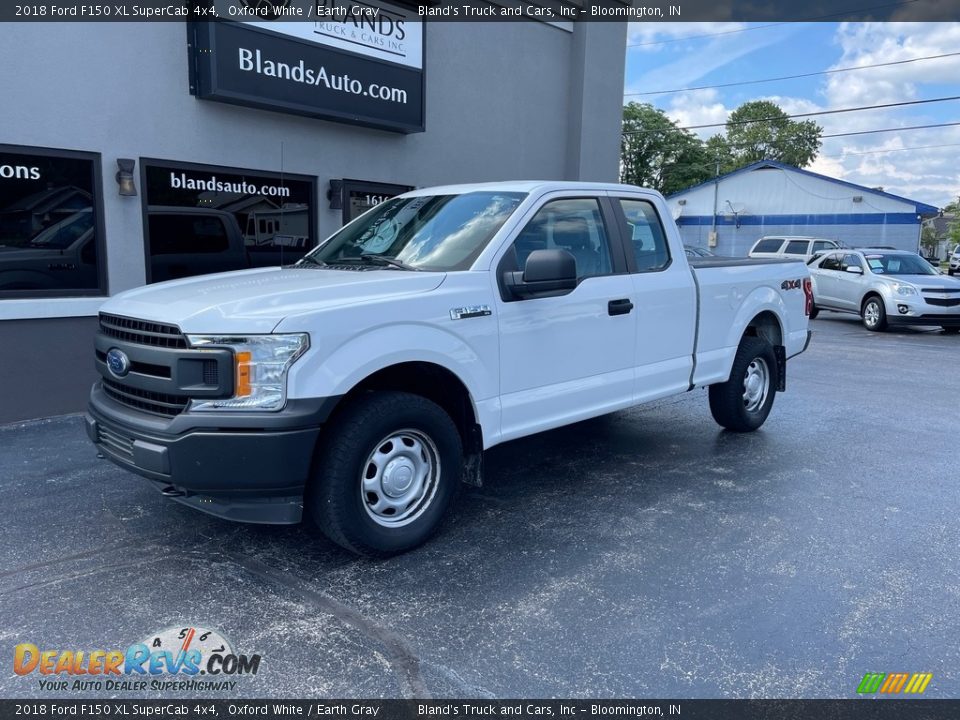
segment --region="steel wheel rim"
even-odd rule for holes
[[[440,476],[440,457],[436,445],[429,436],[418,430],[405,429],[392,432],[375,445],[361,468],[360,477],[360,494],[365,511],[372,520],[383,527],[395,528],[406,525],[420,517],[427,509],[435,498]]]
[[[756,412],[763,406],[769,394],[770,380],[769,368],[764,358],[756,357],[748,364],[743,381],[743,401],[746,412]]]
[[[879,322],[880,312],[879,307],[876,301],[871,301],[866,304],[864,314],[867,325],[873,327]]]

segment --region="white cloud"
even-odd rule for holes
[[[714,88],[705,90],[691,91],[674,95],[668,108],[665,109],[666,114],[680,126],[684,127],[707,124],[725,123],[731,110],[725,106],[719,98],[719,93]],[[693,131],[704,139],[716,134],[724,132],[722,127],[706,128]]]

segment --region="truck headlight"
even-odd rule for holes
[[[897,284],[894,287],[896,293],[902,296],[913,295],[918,294],[916,290],[913,286]]]
[[[283,334],[240,337],[226,336],[187,335],[191,348],[215,347],[233,350],[235,364],[234,369],[235,390],[233,397],[218,399],[195,399],[191,403],[189,410],[281,410],[286,400],[286,381],[288,369],[309,347],[309,338],[307,334]]]

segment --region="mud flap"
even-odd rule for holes
[[[785,346],[781,345],[775,345],[773,349],[775,354],[777,369],[777,392],[783,392],[786,390],[786,362],[787,362]]]
[[[482,432],[479,425],[473,425],[468,432],[465,445],[462,482],[473,487],[482,487],[483,471],[483,451]]]

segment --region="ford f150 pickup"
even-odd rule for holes
[[[293,266],[245,270],[172,281],[121,293],[103,304],[94,348],[100,380],[92,387],[86,431],[104,456],[153,482],[164,496],[222,518],[259,523],[298,523],[306,514],[331,540],[355,552],[383,556],[421,544],[435,529],[461,482],[480,483],[482,451],[506,441],[704,386],[708,388],[710,410],[721,427],[742,432],[760,428],[785,384],[786,360],[806,349],[812,296],[808,272],[802,261],[714,258],[688,260],[670,213],[659,193],[625,185],[564,182],[513,182],[422,189],[385,201],[347,225]]]

